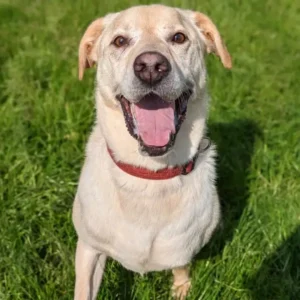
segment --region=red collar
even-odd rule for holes
[[[180,166],[176,166],[169,168],[167,167],[156,171],[141,167],[136,166],[122,162],[116,160],[113,154],[113,152],[108,146],[107,148],[110,155],[115,164],[123,171],[133,176],[145,179],[156,180],[161,180],[170,179],[177,176],[182,175],[187,175],[192,172],[195,166],[196,161],[200,153],[204,152],[210,147],[211,143],[208,138],[204,138],[200,143],[198,150],[194,156],[194,157],[189,160],[186,164]]]

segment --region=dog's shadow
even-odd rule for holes
[[[222,211],[223,219],[221,228],[214,234],[214,236],[207,246],[202,249],[195,259],[205,259],[210,258],[221,253],[226,243],[230,242],[234,234],[235,229],[246,205],[249,194],[248,183],[249,168],[256,138],[262,135],[254,121],[246,120],[237,120],[230,123],[212,123],[208,125],[209,130],[208,135],[216,145],[218,154],[217,170],[218,176],[217,185],[222,207]],[[149,273],[145,278],[124,269],[117,262],[110,262],[104,277],[104,287],[101,291],[98,299],[118,299],[122,300],[139,299],[169,299],[170,277],[170,272]],[[149,295],[142,294],[140,286],[145,287],[145,291],[150,291]]]
[[[196,257],[196,260],[201,259],[205,259],[212,257],[221,253],[226,243],[230,242],[241,217],[249,196],[249,171],[255,143],[257,137],[260,138],[262,134],[257,125],[252,120],[237,120],[230,123],[213,123],[208,126],[209,130],[209,136],[216,145],[218,154],[217,165],[217,187],[222,209],[222,220],[220,226],[207,246],[203,248]]]
[[[300,272],[299,268],[300,264],[300,225],[294,231],[289,238],[284,241],[271,256],[265,259],[257,273],[245,283],[247,289],[251,290],[253,300],[266,300],[270,299],[275,300],[295,300],[300,298]]]

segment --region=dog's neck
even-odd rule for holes
[[[177,165],[173,167],[166,166],[165,168],[156,171],[138,166],[125,163],[121,161],[116,160],[113,152],[107,145],[107,150],[111,158],[114,162],[120,169],[126,173],[136,177],[145,179],[154,180],[164,180],[173,178],[177,176],[184,176],[189,174],[193,171],[199,155],[204,153],[210,148],[211,142],[209,138],[203,138],[200,142],[199,147],[198,145],[198,150],[192,158],[182,165]]]

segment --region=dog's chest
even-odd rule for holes
[[[81,175],[77,196],[74,207],[74,224],[80,239],[101,252],[117,260],[127,268],[140,273],[157,270],[168,269],[185,265],[190,262],[192,258],[208,240],[211,233],[219,221],[219,204],[214,185],[213,151],[198,159],[198,164],[194,171],[188,176],[179,176],[169,180],[150,181],[134,177],[126,174],[112,163],[104,148],[102,153],[98,150],[93,155],[93,159],[87,159]]]
[[[147,197],[142,194],[131,194],[114,188],[115,192],[106,185],[107,198],[109,194],[109,201],[104,201],[103,192],[99,199],[95,193],[97,205],[89,200],[89,204],[85,204],[83,221],[88,242],[100,251],[117,260],[128,269],[141,273],[154,270],[161,270],[184,265],[188,263],[201,246],[203,238],[203,231],[211,221],[212,207],[198,200],[194,193],[168,192],[159,196]]]

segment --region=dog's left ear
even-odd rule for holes
[[[84,73],[85,69],[91,67],[96,63],[97,59],[97,55],[95,47],[96,42],[100,36],[103,30],[103,18],[99,18],[94,21],[89,25],[84,34],[80,42],[79,48],[79,52],[78,71],[79,80],[82,80]]]
[[[207,53],[214,53],[219,56],[224,67],[229,69],[232,68],[232,62],[231,57],[223,41],[217,28],[208,16],[199,12],[192,12],[195,24],[200,30],[205,40],[207,51]]]

